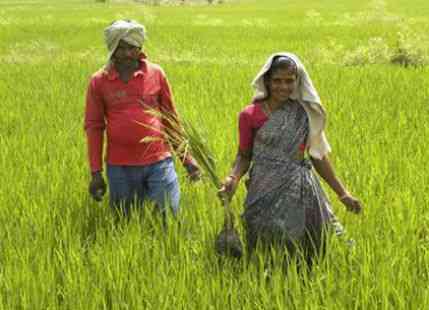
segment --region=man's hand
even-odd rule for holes
[[[92,173],[92,178],[90,183],[89,186],[89,192],[92,198],[97,201],[101,201],[106,191],[106,184],[100,171],[99,171]]]
[[[201,172],[199,168],[196,164],[192,163],[185,163],[184,166],[187,172],[189,179],[193,182],[199,181],[201,178]]]

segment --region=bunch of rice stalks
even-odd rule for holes
[[[183,119],[179,120],[177,114],[169,112],[160,111],[152,108],[147,108],[146,112],[154,116],[163,120],[164,127],[162,129],[162,134],[180,160],[184,161],[190,154],[194,158],[202,172],[206,176],[217,191],[221,188],[222,184],[216,170],[216,160],[208,145],[208,142],[196,127],[190,121]],[[215,243],[216,252],[221,255],[239,258],[242,256],[242,244],[238,233],[234,226],[234,218],[233,213],[230,207],[230,199],[227,197],[221,197],[224,208],[224,224],[223,228],[216,238]],[[140,141],[148,143],[159,138],[145,137]],[[138,123],[153,130],[160,130],[146,124]]]

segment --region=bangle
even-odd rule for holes
[[[233,179],[235,182],[239,182],[240,178],[237,176],[232,174],[228,176]]]

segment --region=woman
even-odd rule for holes
[[[286,248],[291,255],[297,250],[297,245],[303,252],[308,263],[321,250],[323,243],[323,233],[327,227],[336,227],[337,234],[341,228],[330,208],[329,202],[317,178],[312,170],[312,166],[336,193],[341,201],[349,211],[359,213],[362,209],[360,202],[350,194],[335,174],[327,155],[331,150],[324,133],[325,120],[326,116],[319,97],[304,67],[296,55],[289,53],[277,53],[270,57],[252,83],[256,91],[253,102],[240,112],[239,123],[240,147],[232,171],[226,178],[220,191],[221,196],[231,198],[235,191],[241,178],[250,168],[247,197],[245,203],[245,210],[242,216],[245,223],[248,250],[251,254],[258,242],[264,247]]]

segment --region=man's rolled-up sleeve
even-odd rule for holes
[[[92,79],[89,84],[87,91],[84,127],[87,137],[88,159],[91,172],[100,171],[102,170],[103,140],[105,126],[105,120],[104,103],[101,96],[99,94],[96,85],[96,80]]]

